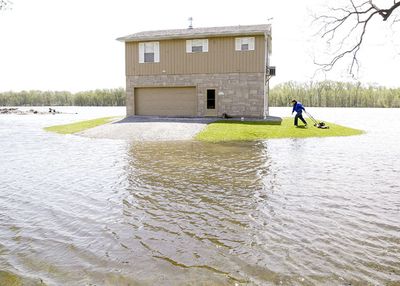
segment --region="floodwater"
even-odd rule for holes
[[[26,285],[400,285],[400,109],[308,109],[315,117],[368,131],[361,136],[299,139],[279,139],[245,143],[158,142],[129,144],[123,141],[85,138],[77,136],[48,133],[41,129],[46,126],[84,119],[124,113],[124,108],[69,108],[61,109],[75,114],[39,115],[0,115],[0,286],[16,281]],[[271,108],[271,115],[290,116],[289,108]]]

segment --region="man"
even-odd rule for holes
[[[307,127],[307,123],[305,120],[302,115],[302,111],[304,110],[305,112],[305,109],[301,103],[302,102],[295,101],[297,100],[292,100],[291,103],[293,104],[292,115],[294,111],[296,114],[294,120],[294,124],[297,128],[298,126],[298,119],[300,119]]]

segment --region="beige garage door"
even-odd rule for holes
[[[175,116],[197,116],[197,112],[196,87],[163,87],[161,88],[135,88],[135,115]]]

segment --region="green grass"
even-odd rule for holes
[[[0,270],[0,285],[17,286],[22,286],[23,284],[21,279],[17,276],[11,273],[3,271]]]
[[[364,131],[350,128],[327,122],[324,122],[331,128],[327,129],[322,129],[314,127],[312,123],[308,120],[308,128],[296,128],[293,124],[293,118],[283,118],[281,125],[273,125],[263,122],[222,121],[222,120],[211,123],[201,132],[197,135],[195,139],[202,141],[216,142],[225,141],[250,141],[267,139],[288,138],[326,137],[333,136],[345,136],[358,135],[364,133]]]
[[[113,120],[117,118],[115,117],[103,117],[105,118],[101,118],[90,120],[77,122],[69,124],[63,125],[59,125],[47,127],[44,128],[44,130],[52,132],[60,133],[61,134],[71,134],[75,133],[101,125],[108,123]]]

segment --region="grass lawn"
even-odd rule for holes
[[[69,124],[63,125],[59,125],[47,127],[44,128],[44,130],[58,133],[63,134],[71,134],[75,133],[101,125],[108,123],[113,120],[117,118],[118,117],[103,117],[105,118],[101,118],[90,120],[77,122]]]
[[[224,121],[222,120],[211,123],[201,132],[197,135],[195,139],[202,141],[218,142],[223,141],[249,141],[266,139],[289,138],[325,137],[334,136],[345,136],[358,135],[364,133],[364,131],[350,128],[326,122],[325,123],[331,128],[327,129],[322,129],[314,127],[311,121],[306,128],[300,126],[297,129],[293,124],[293,118],[283,118],[281,125],[272,125],[265,122],[260,122]]]
[[[11,273],[0,270],[0,283],[2,283],[1,285],[15,286],[19,286],[23,285],[22,280],[17,276]]]

